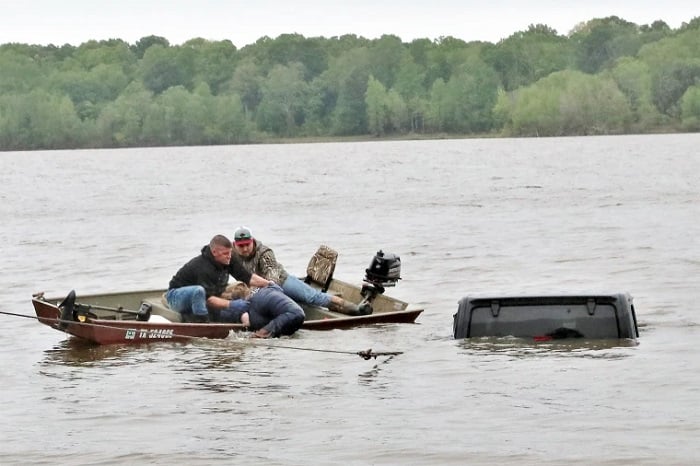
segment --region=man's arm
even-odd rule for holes
[[[229,264],[228,268],[229,274],[237,280],[249,285],[251,284],[251,279],[253,274],[244,267],[240,260],[235,256],[233,256]]]
[[[247,327],[250,326],[250,320],[248,311],[250,307],[250,302],[245,299],[234,299],[230,301],[229,300],[227,308],[230,312],[230,316],[236,321],[237,320],[245,326]]]
[[[230,303],[230,300],[217,296],[209,296],[206,301],[207,307],[210,309],[215,309],[220,310],[228,308]]]
[[[256,268],[256,272],[266,279],[277,283],[281,283],[281,274],[283,270],[282,265],[278,263],[272,249],[268,248],[260,255]]]
[[[252,274],[249,284],[251,286],[262,288],[262,287],[266,287],[270,282],[270,281],[256,274]]]
[[[238,258],[233,256],[229,265],[229,272],[235,279],[244,283],[250,286],[261,287],[265,287],[269,282],[268,280],[257,274],[249,272],[242,264]]]

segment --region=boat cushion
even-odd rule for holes
[[[325,245],[321,245],[316,252],[311,258],[307,267],[307,275],[304,281],[307,283],[315,283],[321,286],[322,291],[326,291],[328,288],[332,279],[338,255],[337,251]]]

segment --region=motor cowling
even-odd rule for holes
[[[366,270],[365,281],[372,284],[384,287],[389,286],[395,286],[397,281],[401,279],[400,275],[401,269],[401,261],[399,256],[391,253],[385,253],[380,249],[374,257],[370,265]]]

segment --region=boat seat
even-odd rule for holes
[[[164,293],[159,300],[155,299],[144,299],[143,302],[151,306],[151,314],[161,316],[167,319],[172,322],[182,322],[182,318],[181,314],[169,308]]]
[[[320,286],[322,291],[326,292],[331,283],[337,260],[338,254],[335,250],[325,245],[321,245],[311,258],[307,267],[307,274],[304,280],[307,283],[314,283]]]

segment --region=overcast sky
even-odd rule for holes
[[[148,35],[164,36],[172,44],[179,44],[196,37],[212,40],[228,39],[239,48],[254,42],[264,35],[273,38],[285,33],[298,33],[306,37],[331,37],[352,33],[372,40],[384,34],[397,34],[405,43],[417,38],[437,39],[442,36],[452,36],[466,41],[477,40],[496,42],[537,23],[545,24],[566,35],[577,24],[591,19],[615,15],[636,24],[649,24],[659,19],[676,28],[700,14],[700,2],[681,0],[475,0],[285,0],[109,0],[0,0],[0,44],[12,42],[47,45],[80,44],[86,41],[118,38],[132,44]]]

